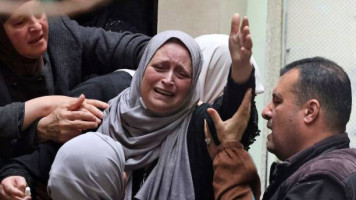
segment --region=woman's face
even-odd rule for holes
[[[47,48],[48,34],[48,23],[47,18],[41,7],[41,3],[35,0],[30,0],[23,3],[16,9],[4,24],[4,28],[7,34],[9,39],[18,53],[25,57],[35,59],[40,57],[45,52]]]
[[[141,92],[143,100],[148,109],[159,114],[163,114],[171,112],[178,108],[184,100],[188,92],[192,82],[192,63],[190,55],[187,49],[180,43],[173,41],[169,41],[160,48],[158,49],[146,68],[141,85]]]

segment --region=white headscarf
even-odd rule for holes
[[[232,62],[229,50],[228,45],[229,36],[221,34],[210,34],[208,35],[203,35],[195,38],[201,49],[203,56],[204,60],[199,82],[201,90],[200,97],[202,102],[213,103],[215,99],[223,94],[224,87],[226,86],[227,79]],[[259,69],[256,62],[252,56],[250,61],[253,65],[255,69],[256,86],[255,90],[256,94],[262,93],[265,90],[261,82],[260,74]]]
[[[148,165],[158,158],[158,162],[135,197],[139,199],[150,199],[154,200],[165,199],[195,199],[187,148],[187,132],[192,113],[199,99],[199,88],[197,84],[202,65],[202,55],[199,47],[192,37],[180,31],[165,31],[154,36],[147,46],[131,84],[131,86],[109,102],[111,106],[105,112],[104,120],[98,130],[98,132],[109,135],[122,144],[126,158],[125,169],[128,173],[129,182],[127,186],[125,199],[131,199],[132,179],[130,176],[130,171],[142,168]],[[145,69],[157,50],[169,40],[175,38],[181,41],[189,51],[192,59],[192,84],[186,97],[181,106],[171,113],[164,116],[157,116],[149,110],[145,108],[141,96],[141,84]]]

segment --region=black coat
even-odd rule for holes
[[[306,149],[294,155],[282,163],[273,163],[270,175],[270,184],[264,193],[263,200],[281,200],[285,199],[292,200],[306,199],[315,200],[319,199],[352,200],[356,200],[356,150],[349,147],[350,142],[347,133],[341,133],[325,139]]]
[[[44,61],[44,67],[42,79],[43,83],[47,89],[46,93],[50,95],[65,95],[76,86],[86,80],[94,76],[110,73],[119,68],[130,68],[136,69],[144,49],[150,38],[141,34],[105,32],[102,28],[92,28],[79,26],[76,22],[71,20],[67,17],[61,17],[49,20],[49,31],[48,48],[43,57]],[[9,74],[5,75],[3,70],[0,70],[0,154],[2,159],[17,156],[29,151],[36,145],[36,136],[37,122],[24,131],[20,131],[24,115],[24,102],[14,102],[10,92],[13,83],[5,81],[4,76],[9,76]],[[30,83],[24,83],[22,88],[19,89],[21,94],[21,89],[28,93],[36,87],[27,87]],[[11,68],[0,61],[0,69]]]

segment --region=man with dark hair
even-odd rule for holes
[[[349,78],[342,68],[332,61],[319,57],[314,57],[293,62],[281,70],[281,77],[272,94],[272,101],[264,108],[262,115],[267,121],[267,127],[273,131],[267,137],[267,149],[278,157],[282,162],[272,164],[270,175],[270,183],[263,196],[263,200],[277,200],[286,199],[290,200],[303,199],[343,199],[356,199],[356,150],[349,147],[350,141],[346,132],[346,125],[350,117],[352,100],[351,85]],[[234,184],[232,180],[225,183],[221,180],[228,179],[228,174],[237,174],[247,172],[253,172],[253,170],[235,171],[249,164],[253,160],[238,160],[238,155],[244,150],[240,147],[230,147],[228,148],[220,148],[214,159],[214,186],[215,194],[220,194],[219,199],[225,199],[224,194],[236,194],[234,199],[241,199],[238,192],[247,185],[252,188],[251,183],[240,179],[235,180]],[[229,134],[223,128],[218,131],[219,136]]]
[[[300,77],[297,84],[295,84],[295,90],[298,104],[301,105],[310,99],[316,98],[324,108],[328,114],[325,117],[330,119],[330,125],[334,124],[335,128],[344,128],[349,120],[351,111],[351,86],[349,78],[342,68],[332,61],[319,57],[312,58],[308,58],[291,63],[281,70],[281,77],[283,75],[292,69],[299,69]]]

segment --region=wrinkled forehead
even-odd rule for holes
[[[159,33],[151,39],[146,48],[142,57],[138,68],[135,74],[134,79],[140,82],[143,77],[145,69],[159,48],[169,40],[173,38],[176,38],[181,41],[188,50],[191,58],[192,73],[193,83],[196,82],[200,73],[202,64],[202,57],[201,53],[200,48],[193,38],[187,34],[183,32],[175,30],[170,30]]]
[[[199,69],[200,61],[201,57],[200,48],[193,38],[191,37],[187,34],[183,32],[177,31],[167,31],[158,34],[154,37],[151,40],[149,45],[147,46],[154,48],[150,48],[152,57],[151,58],[155,55],[157,51],[167,44],[174,43],[185,49],[188,53],[190,57],[193,68],[198,67]]]
[[[172,38],[170,39],[165,42],[157,49],[153,55],[153,58],[152,56],[151,60],[158,54],[162,52],[165,47],[172,45],[173,45],[177,48],[183,49],[188,53],[190,60],[192,59],[191,54],[189,50],[185,44],[183,42],[176,38]]]
[[[180,40],[181,39],[175,38],[174,37],[167,40],[167,41],[163,43],[163,44],[159,49],[163,47],[163,46],[171,43],[176,44],[182,47],[188,51],[190,55],[190,52],[186,45]]]

